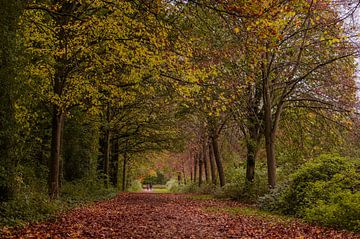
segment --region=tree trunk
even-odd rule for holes
[[[194,173],[193,176],[194,174],[193,180],[194,178],[194,183],[196,183],[197,177],[197,170],[198,158],[198,154],[195,154],[194,157]]]
[[[275,145],[276,133],[280,119],[281,112],[283,107],[283,104],[279,104],[276,112],[274,117],[272,117],[271,112],[271,110],[266,110],[265,108],[265,140],[267,157],[268,175],[268,183],[270,188],[275,188],[276,184],[276,166],[275,149]]]
[[[115,140],[114,145],[113,143],[111,158],[112,158],[111,167],[111,171],[110,178],[113,186],[116,187],[118,186],[118,180],[119,162],[119,156],[118,152],[119,148],[119,141],[117,140]]]
[[[247,111],[248,116],[247,123],[248,133],[246,141],[247,153],[247,157],[246,178],[247,182],[253,182],[255,173],[255,166],[256,158],[261,138],[263,120],[263,111],[261,106],[263,97],[263,90],[261,86],[260,82],[256,82],[255,85],[249,86],[248,91],[249,99]]]
[[[208,149],[209,153],[209,155],[210,169],[212,182],[215,186],[216,184],[216,174],[214,160],[213,156],[214,154],[211,141],[210,141],[208,145],[209,151]]]
[[[110,110],[110,103],[108,103],[106,110],[106,121],[108,125],[105,128],[105,146],[104,165],[104,169],[105,183],[105,187],[108,187],[109,185],[109,180],[110,176],[109,174],[109,170],[111,155],[111,136],[110,123],[111,119]]]
[[[221,188],[222,187],[225,185],[225,178],[222,164],[221,159],[221,158],[218,146],[218,141],[216,136],[212,135],[211,137],[212,145],[214,153],[214,158],[217,166],[219,178]]]
[[[209,182],[208,164],[207,161],[207,145],[205,140],[204,138],[203,149],[203,161],[204,167],[205,177],[205,181],[208,182]]]
[[[125,192],[127,184],[126,186],[126,175],[127,159],[128,161],[127,155],[125,152],[123,156],[123,161],[122,176],[122,191]]]
[[[203,171],[202,173],[203,163],[203,156],[201,151],[198,156],[198,160],[199,166],[198,164],[199,170],[199,179],[198,183],[199,187],[200,187],[202,183],[202,179],[203,175],[202,176]]]
[[[4,168],[1,171],[2,174],[0,178],[0,202],[5,201],[9,201],[15,197],[15,180],[16,158],[14,154],[14,145],[15,147],[14,132],[16,127],[16,123],[14,111],[14,103],[11,99],[12,88],[4,86],[6,85],[10,85],[10,82],[2,82],[9,80],[5,77],[0,79],[2,85],[0,88],[0,168]],[[4,76],[0,70],[0,77]]]
[[[104,182],[106,187],[110,186],[109,185],[109,168],[111,153],[111,133],[109,129],[108,128],[105,132],[105,147],[104,164],[104,170],[105,182]]]
[[[250,127],[250,137],[247,141],[246,143],[247,151],[247,157],[246,176],[246,180],[249,182],[253,182],[255,173],[255,165],[257,154],[259,147],[261,136],[260,132],[259,125],[255,123],[252,124],[255,124]]]
[[[247,142],[247,156],[246,173],[246,178],[248,182],[253,182],[254,178],[255,168],[255,149],[253,144],[250,140],[250,142]]]
[[[11,98],[12,91],[10,82],[2,82],[5,81],[12,81],[9,79],[5,79],[8,77],[0,70],[0,85],[1,83],[0,92],[0,166],[2,174],[0,178],[0,201],[8,201],[14,198],[15,194],[15,175],[16,163],[17,159],[14,153],[14,147],[16,146],[16,142],[14,139],[14,135],[16,127],[16,123],[14,111],[14,102]]]
[[[60,131],[61,131],[60,140],[60,147],[59,170],[59,188],[61,189],[63,183],[64,177],[64,161],[62,153],[63,149],[64,141],[64,129],[65,121],[65,117],[64,115],[63,120],[61,127],[62,127]]]
[[[192,154],[190,151],[189,154],[188,162],[187,162],[189,167],[190,179],[190,183],[193,182],[193,165],[191,164],[192,158]]]
[[[271,134],[271,132],[266,132],[265,135],[267,160],[268,176],[268,184],[270,188],[275,188],[276,184],[276,166],[275,155],[274,142],[274,138]]]
[[[182,170],[183,182],[185,186],[187,182],[186,181],[185,165],[185,160],[183,160],[182,163]]]
[[[265,143],[267,159],[268,179],[268,184],[270,188],[274,188],[276,184],[276,164],[275,159],[274,138],[275,134],[273,134],[273,127],[272,106],[272,102],[270,92],[270,81],[269,77],[264,77],[263,78],[263,88],[264,110],[264,129]],[[264,68],[263,73],[266,76],[266,71]]]
[[[50,171],[49,180],[49,193],[50,199],[55,199],[59,197],[59,172],[61,152],[61,139],[64,120],[64,113],[55,106],[54,107],[52,118],[52,131],[51,154]]]
[[[183,167],[183,181],[185,186],[187,184],[186,173],[185,175],[185,170]]]
[[[60,3],[59,13],[54,19],[59,30],[56,32],[56,36],[58,43],[57,49],[62,51],[65,53],[55,58],[54,70],[55,70],[53,81],[53,93],[61,99],[64,88],[66,84],[68,72],[68,57],[66,53],[68,45],[68,36],[67,31],[65,27],[68,23],[70,19],[69,15],[74,9],[77,3]],[[59,106],[55,105],[54,106],[52,118],[52,126],[51,159],[50,165],[49,186],[49,193],[50,199],[54,199],[58,198],[60,189],[59,184],[61,152],[62,134],[64,122],[65,114],[65,109],[61,109]],[[59,3],[56,0],[55,4]]]
[[[16,190],[15,174],[18,157],[16,157],[15,148],[17,146],[16,137],[16,131],[15,106],[17,85],[16,84],[16,60],[17,50],[18,43],[16,39],[16,34],[18,27],[17,21],[22,12],[22,5],[20,0],[15,0],[11,1],[2,1],[0,9],[0,40],[1,44],[0,53],[0,131],[0,167],[1,171],[0,182],[0,202],[12,200],[15,196]]]

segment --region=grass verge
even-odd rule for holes
[[[210,207],[206,207],[203,209],[207,212],[214,213],[227,213],[234,216],[249,216],[257,218],[257,219],[269,221],[280,223],[289,223],[294,221],[298,221],[300,220],[292,217],[274,214],[269,212],[263,211],[256,208],[246,207],[216,207],[212,206]]]

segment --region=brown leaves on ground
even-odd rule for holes
[[[268,218],[262,218],[246,215],[232,214],[224,211],[212,212],[205,209],[211,207],[225,208],[242,206],[237,203],[229,201],[209,200],[191,200],[185,195],[141,193],[124,193],[111,200],[96,203],[90,206],[73,210],[59,217],[54,221],[31,225],[25,228],[17,230],[4,228],[0,233],[0,237],[5,238],[120,238],[227,238],[295,238],[301,239],[308,238],[324,238],[328,239],[339,238],[360,238],[358,234],[312,226],[295,221],[285,222],[274,221]]]

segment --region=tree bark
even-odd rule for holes
[[[255,173],[255,168],[256,158],[261,138],[262,131],[261,131],[264,119],[263,112],[263,89],[261,81],[255,81],[254,84],[249,85],[247,92],[249,98],[248,99],[247,115],[248,115],[246,123],[247,132],[245,132],[246,136],[247,157],[246,178],[247,182],[253,182]]]
[[[225,184],[225,178],[222,164],[221,159],[221,158],[218,146],[218,140],[217,136],[212,135],[211,137],[212,145],[214,153],[214,158],[217,166],[219,179],[220,183],[220,185],[222,188]]]
[[[212,182],[215,186],[217,184],[216,175],[214,159],[213,154],[214,156],[211,140],[208,145],[209,151],[208,149],[209,153],[209,155],[210,169]]]
[[[183,168],[183,181],[185,186],[187,184],[186,173],[185,175],[185,171]]]
[[[206,182],[209,182],[209,174],[208,170],[207,155],[208,157],[207,152],[207,145],[205,140],[204,138],[203,149],[203,163],[204,167],[205,179]]]
[[[247,156],[246,173],[246,178],[248,182],[253,182],[254,178],[255,170],[255,160],[256,150],[253,144],[254,143],[250,141],[250,143],[248,140],[247,145]]]
[[[113,144],[111,157],[112,159],[111,165],[111,169],[110,178],[113,186],[116,187],[118,186],[118,180],[119,162],[119,156],[118,152],[119,148],[119,140],[115,140],[114,144]]]
[[[192,160],[192,154],[190,151],[189,154],[188,163],[189,161],[188,165],[189,163],[188,167],[189,166],[190,179],[190,183],[193,182],[193,166],[191,162]]]
[[[186,179],[185,166],[185,162],[183,159],[182,164],[182,168],[183,182],[185,186],[187,183]]]
[[[65,116],[64,114],[63,121],[61,127],[62,127],[60,131],[61,132],[60,139],[60,147],[59,170],[59,188],[61,189],[63,183],[64,177],[64,164],[63,153],[64,137],[64,130],[65,120]]]
[[[199,166],[198,164],[199,170],[199,178],[198,183],[199,187],[200,187],[202,183],[202,179],[203,175],[202,176],[203,171],[202,173],[203,163],[203,156],[201,151],[198,156],[198,160]]]
[[[274,138],[271,133],[271,130],[270,132],[266,132],[265,135],[267,160],[268,178],[268,184],[270,188],[275,188],[276,184],[276,166],[275,155],[274,142]],[[265,131],[267,131],[267,127],[265,127]]]
[[[127,170],[126,170],[128,158],[126,153],[124,153],[123,156],[123,161],[122,176],[122,191],[125,192],[127,184],[126,186],[126,174]]]
[[[104,164],[104,173],[105,179],[104,183],[107,188],[109,185],[109,168],[111,153],[111,133],[109,129],[106,129],[105,134],[105,147]]]
[[[255,165],[257,154],[259,147],[261,137],[260,130],[260,125],[259,125],[255,122],[250,122],[254,125],[250,126],[249,132],[250,130],[250,135],[246,142],[247,152],[247,157],[246,176],[246,180],[249,182],[253,182],[255,173]]]
[[[192,182],[196,183],[197,177],[197,170],[198,158],[198,154],[195,154],[194,157],[194,175],[193,173],[194,177],[193,176],[194,181]]]
[[[276,184],[276,165],[275,150],[275,146],[276,134],[278,126],[280,120],[280,116],[283,108],[283,103],[280,103],[277,109],[274,117],[272,116],[270,107],[268,107],[268,111],[265,107],[265,140],[267,157],[268,173],[268,183],[270,188],[275,188]]]
[[[273,117],[272,111],[272,103],[270,85],[270,80],[267,74],[264,66],[263,73],[263,88],[264,110],[264,129],[265,143],[267,159],[268,181],[269,188],[275,188],[276,184],[276,170],[275,147],[275,137],[282,108],[282,105],[278,105],[276,112],[275,117]]]
[[[16,91],[16,68],[16,60],[15,56],[17,55],[17,46],[18,44],[16,34],[18,27],[17,21],[22,12],[23,8],[22,1],[18,0],[14,0],[12,1],[2,1],[0,11],[0,40],[1,44],[0,53],[0,131],[0,168],[2,168],[2,174],[0,178],[0,202],[12,200],[15,196],[16,192],[15,173],[18,160],[16,156],[14,148],[17,144],[15,134],[16,130],[15,107],[15,101],[17,96]]]
[[[52,130],[51,153],[50,171],[49,180],[49,193],[50,199],[55,199],[59,197],[59,172],[61,152],[61,139],[64,121],[64,113],[56,106],[54,106],[54,108],[52,118]]]
[[[109,177],[110,179],[109,171],[111,155],[111,137],[110,122],[111,120],[110,103],[108,103],[106,109],[106,120],[107,124],[105,128],[105,146],[104,165],[105,187],[108,187],[109,185]]]

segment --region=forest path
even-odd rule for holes
[[[241,213],[228,213],[231,211],[246,212],[246,207],[232,201],[205,199],[197,199],[188,195],[180,194],[133,193],[122,193],[113,199],[95,203],[86,207],[74,209],[60,216],[55,220],[29,226],[20,230],[12,231],[2,235],[3,238],[120,238],[195,238],[296,238],[325,238],[329,239],[336,238],[360,238],[359,234],[353,234],[346,232],[307,225],[293,220],[289,221],[275,220],[271,217],[252,215]]]

